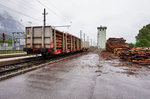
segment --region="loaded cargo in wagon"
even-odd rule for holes
[[[35,26],[31,27],[26,27],[26,46],[23,50],[30,54],[42,54],[43,56],[48,55],[64,54],[68,53],[84,51],[87,51],[89,47],[89,42],[87,41],[83,41],[82,39],[72,35],[73,34],[67,33],[65,33],[55,29],[50,26]]]

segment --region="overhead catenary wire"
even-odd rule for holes
[[[40,25],[42,23],[42,16],[40,16],[41,13],[39,13],[37,9],[35,9],[36,7],[40,7],[40,6],[37,6],[37,4],[34,3],[32,3],[32,8],[31,5],[28,4],[29,2],[28,2],[29,0],[24,0],[27,1],[27,2],[23,2],[22,0],[21,1],[20,0],[14,0],[8,3],[7,1],[4,1],[4,0],[0,1],[0,4],[6,5],[7,6],[7,8],[2,6],[1,8],[7,11],[7,12],[9,12],[9,13],[15,13],[27,17],[27,18],[18,17],[19,16],[13,15],[14,18],[17,19],[19,18],[18,22],[20,22],[23,25],[25,26],[25,23],[27,25],[28,24],[28,21],[31,21],[31,20],[29,20],[29,19],[33,19],[36,20],[36,22],[32,20],[32,23],[34,23],[36,25],[39,24],[39,23],[37,23],[37,22],[40,22]],[[9,9],[9,8],[13,9],[13,11]],[[25,14],[26,10],[28,14]],[[24,14],[23,11],[25,11]],[[36,17],[33,17],[33,16],[36,16]],[[17,7],[19,7],[18,9]],[[18,11],[16,12],[16,10]],[[22,12],[21,14],[20,12]],[[26,19],[29,18],[29,19]],[[8,8],[8,7],[10,7]],[[16,8],[14,9],[14,8]],[[22,8],[20,9],[20,8]],[[22,10],[20,11],[20,10]],[[15,11],[14,11],[15,10]],[[18,10],[19,10],[19,11]],[[19,12],[19,13],[18,13]],[[37,16],[38,16],[38,17]],[[40,16],[40,17],[39,17]],[[32,17],[32,18],[31,18]]]
[[[52,12],[55,15],[60,17],[61,14],[61,17],[63,17],[65,20],[68,20],[67,17],[64,16],[58,9],[58,8],[52,3],[51,2],[48,2],[48,0],[47,0],[47,2],[44,2],[44,3],[42,1],[39,0],[35,0],[36,2],[32,3],[33,6],[32,7],[30,5],[28,5],[28,0],[25,0],[26,1],[22,0],[20,1],[20,0],[14,0],[14,1],[12,1],[12,3],[19,4],[21,3],[21,6],[23,9],[31,11],[32,13],[29,13],[33,15],[34,14],[34,15],[38,13],[35,13],[35,12],[37,10],[36,7],[41,7],[41,6],[38,6],[38,4],[39,4],[45,7],[45,8],[47,8],[47,10],[50,10],[50,12]],[[57,10],[57,11],[55,11],[53,9],[49,8],[49,6],[46,5],[49,4],[52,5],[53,7],[55,7],[55,10]],[[42,16],[40,17],[41,20]],[[33,9],[35,10],[33,11]],[[59,13],[56,12],[59,12]],[[39,15],[36,15],[39,16]],[[18,3],[18,2],[20,2]],[[37,3],[39,3],[37,4]],[[60,14],[59,14],[60,13]]]
[[[71,22],[71,19],[66,16],[56,7],[55,3],[50,0],[47,0],[48,3],[54,7],[57,11],[58,13],[59,11],[60,15],[64,18],[65,23],[68,21],[71,25],[72,20]]]
[[[39,0],[35,0],[38,2],[43,6],[47,8],[49,10],[54,14],[57,16],[57,13],[55,12],[44,4]]]
[[[49,0],[46,1],[50,4],[54,7],[55,7],[56,10],[65,18],[67,17],[65,16],[64,16],[60,10]]]
[[[1,4],[0,5],[4,7],[17,13],[25,16],[33,19],[37,21],[38,21],[42,22],[40,20],[30,16],[21,12],[8,7],[8,6]]]
[[[21,4],[21,10],[23,7],[23,9],[28,11],[29,13],[29,11],[32,12],[32,15],[38,14],[36,12],[37,9],[36,9],[34,4],[34,7],[29,6],[28,2],[26,2],[23,0],[19,0],[20,5],[19,3],[20,6]],[[18,3],[18,1],[16,0],[11,1],[12,4],[15,5],[13,4],[17,5]],[[33,4],[32,3],[32,5],[33,5]],[[30,12],[30,14],[31,14],[31,13]]]
[[[63,16],[63,14],[61,14],[62,16],[59,16],[61,15],[57,12],[59,11],[55,11],[47,6],[48,5],[45,5],[50,3],[48,1],[46,4],[41,1],[39,0],[34,0],[38,2],[36,2],[35,3],[34,1],[33,6],[27,5],[27,1],[25,2],[26,1],[13,0],[15,1],[11,1],[11,3],[7,5],[6,6],[7,2],[8,1],[0,1],[1,3],[0,2],[1,7],[8,11],[8,12],[12,11],[12,13],[16,13],[26,17],[30,18],[39,22],[40,22],[44,21],[40,19],[42,19],[42,15],[41,17],[39,12],[39,14],[35,12],[38,10],[34,8],[36,7],[34,6],[38,7],[42,8],[40,7],[45,6],[43,7],[48,9],[46,10],[48,10],[52,13],[58,17],[62,17]],[[30,15],[27,14],[19,10],[19,9],[13,9],[14,8],[15,8],[15,6],[16,4],[19,8],[21,3],[21,8],[25,11],[31,12],[29,13]],[[20,22],[24,22],[23,21],[27,23],[28,22],[27,19],[21,19],[22,21]],[[39,3],[41,5],[43,5],[41,6],[37,6],[39,5],[36,3]],[[32,16],[36,16],[35,15],[37,14],[38,18],[37,16],[36,18]],[[58,10],[56,7],[56,6],[54,7]],[[62,13],[60,11],[58,12]],[[67,18],[65,17],[63,17],[63,18]],[[12,8],[11,5],[12,7],[13,5],[13,8]],[[13,17],[15,17],[14,15]],[[35,23],[34,21],[33,23]]]
[[[56,13],[58,12],[54,11],[51,9],[45,4],[39,0],[35,0],[45,8],[47,8],[47,10],[48,10],[58,17],[61,17],[62,19],[62,15]],[[67,18],[63,16],[64,20],[65,19]]]

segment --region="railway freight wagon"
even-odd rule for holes
[[[88,50],[89,46],[89,42],[85,41],[82,41],[81,38],[79,38],[68,33],[65,33],[55,29],[50,26],[36,26],[34,27],[26,27],[26,47],[24,49],[27,53],[34,54],[42,54],[43,56],[50,55],[62,54],[74,52],[84,51]]]

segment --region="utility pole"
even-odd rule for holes
[[[80,30],[80,38],[82,41],[82,30]]]
[[[81,49],[83,45],[82,44],[82,30],[80,30],[80,36],[81,42],[80,49]]]
[[[89,43],[89,36],[87,36],[87,40]]]
[[[92,47],[92,42],[93,42],[91,38],[91,45]]]
[[[49,13],[46,13],[46,9],[44,7],[44,13],[42,13],[44,16],[44,26],[46,26],[46,15]]]
[[[84,38],[82,39],[84,39],[83,48],[85,48],[85,32],[84,34]]]
[[[85,41],[85,32],[84,34],[84,43]]]

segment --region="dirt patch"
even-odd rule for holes
[[[110,72],[103,72],[103,74],[108,74]]]
[[[100,74],[96,76],[101,76],[101,74]]]
[[[138,70],[136,69],[123,69],[123,70],[136,72]]]
[[[96,68],[96,66],[94,66],[88,65],[89,68]]]
[[[114,55],[114,54],[110,52],[103,50],[105,51],[101,51],[100,54],[100,55],[103,59],[108,60],[119,59],[119,57]],[[123,67],[121,66],[131,67],[142,68],[142,66],[138,64],[133,63],[124,61],[121,60],[119,64],[114,67]]]
[[[142,68],[142,66],[140,65],[128,62],[122,62],[120,63],[116,66],[114,67],[123,67],[121,66],[131,67]]]
[[[117,71],[117,73],[125,74],[130,75],[137,75],[138,73],[133,71],[127,70],[129,71],[122,71],[124,72],[120,71]]]
[[[97,70],[94,72],[103,72],[101,70]]]
[[[108,60],[116,59],[119,58],[112,53],[104,50],[105,51],[101,51],[100,54],[100,55],[103,59]]]
[[[102,66],[98,64],[97,63],[97,67],[104,67]]]
[[[95,66],[88,65],[86,66],[81,66],[82,70],[83,69],[88,67],[89,68],[98,68]]]

